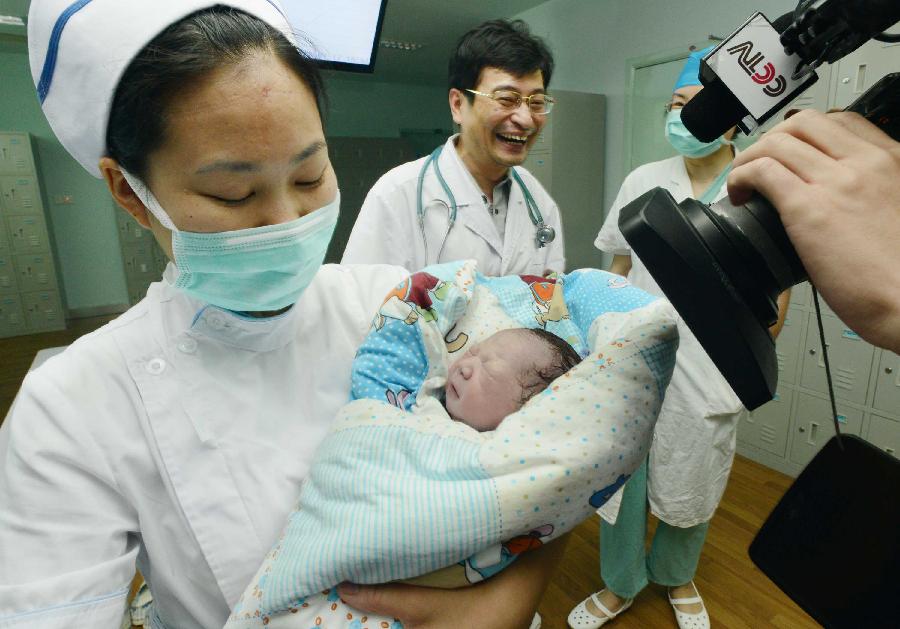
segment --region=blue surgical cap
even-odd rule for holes
[[[699,79],[700,63],[701,59],[709,53],[716,46],[712,45],[701,50],[692,52],[688,57],[684,67],[673,88],[673,92],[684,86],[702,85]]]

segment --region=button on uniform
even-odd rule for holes
[[[198,345],[196,340],[192,338],[186,338],[179,342],[177,346],[178,350],[183,353],[188,354],[192,354],[196,352]]]
[[[166,367],[166,362],[161,358],[155,358],[147,362],[146,368],[147,372],[153,375],[159,375],[163,373]]]
[[[208,316],[207,320],[210,326],[215,329],[219,330],[223,329],[227,325],[225,320],[219,315],[214,314]]]

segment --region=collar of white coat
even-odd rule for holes
[[[668,159],[670,165],[669,180],[671,185],[677,187],[682,194],[680,198],[676,195],[672,195],[679,204],[684,198],[693,197],[693,190],[688,173],[687,173],[685,160],[680,154]],[[723,185],[716,198],[715,201],[719,201],[727,195],[727,185]],[[734,151],[734,157],[736,158],[740,151],[736,144],[732,144]],[[669,188],[670,192],[673,189]]]
[[[438,159],[438,165],[444,178],[456,199],[458,207],[464,207],[470,205],[482,206],[484,202],[484,196],[474,177],[462,160],[456,148],[456,141],[460,134],[454,134],[449,137]],[[430,187],[433,193],[425,202],[441,201],[450,204],[442,188],[442,186]],[[504,185],[512,181],[508,170],[506,178],[495,185]],[[507,200],[511,195],[511,188],[507,188]]]
[[[193,314],[186,331],[191,336],[203,336],[224,344],[249,351],[262,352],[272,351],[284,347],[297,337],[299,302],[287,311],[277,316],[261,318],[250,317],[196,300],[174,286],[179,273],[175,264],[169,262],[163,275],[164,284],[167,291],[189,302]],[[170,331],[177,333],[182,331]]]

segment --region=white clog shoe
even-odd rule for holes
[[[602,590],[587,598],[577,605],[570,613],[567,620],[568,624],[571,629],[597,629],[613,619],[625,611],[632,605],[633,599],[625,599],[625,601],[617,611],[613,612],[603,605],[599,599],[599,594],[606,590]],[[594,604],[599,610],[605,614],[605,617],[599,617],[590,612],[586,606],[588,600],[592,600]]]
[[[697,595],[693,597],[673,599],[670,593],[666,593],[675,614],[676,620],[680,629],[711,629],[710,620],[705,606],[695,585],[691,582]],[[701,604],[704,608],[698,613],[689,613],[679,610],[676,605]]]

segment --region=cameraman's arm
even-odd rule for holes
[[[900,353],[900,144],[857,114],[849,113],[824,114],[807,109],[776,126],[754,145],[737,156],[727,183],[732,202],[743,203],[755,189],[773,203],[813,283],[838,316],[869,342]]]

